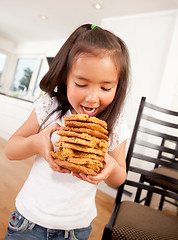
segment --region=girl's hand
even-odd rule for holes
[[[104,164],[103,164],[104,166],[102,170],[97,176],[93,176],[87,175],[83,173],[73,173],[73,176],[75,176],[81,179],[82,180],[86,181],[92,184],[97,184],[104,180],[106,180],[111,174],[114,167],[114,162],[112,161],[116,161],[107,153],[106,152],[104,159]]]
[[[51,141],[52,134],[56,131],[57,131],[62,127],[58,124],[56,123],[52,125],[51,125],[40,131],[40,133],[36,134],[36,139],[35,144],[37,144],[37,150],[41,156],[43,156],[45,160],[49,163],[50,167],[55,171],[65,173],[70,173],[70,171],[62,168],[63,167],[58,166],[54,161],[53,157],[51,156],[50,151],[52,151],[54,150],[53,145]]]

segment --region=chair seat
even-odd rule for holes
[[[151,208],[137,203],[128,201],[125,201],[120,204],[120,208],[112,231],[112,240],[118,239],[147,240],[173,240],[178,239],[178,217]]]
[[[176,192],[178,192],[178,185],[161,179],[153,178],[149,176],[146,176],[144,181],[151,182],[158,184],[158,185],[166,187],[166,188]],[[166,176],[171,177],[177,179],[178,179],[178,170],[166,167],[161,166],[161,167],[156,168],[151,171],[153,172],[165,175]]]

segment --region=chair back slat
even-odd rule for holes
[[[173,163],[172,166],[172,167],[176,168],[176,164],[175,166],[174,163],[178,163],[178,158],[177,161],[175,156],[174,159],[166,156],[161,156],[160,159],[164,160],[165,163],[165,159],[167,161],[171,161]]]
[[[175,183],[173,184],[178,184],[178,179],[173,178],[157,173],[142,169],[131,166],[129,167],[129,171],[141,174],[144,174],[146,176],[150,176],[156,178],[160,178],[158,179],[164,180],[168,182]]]
[[[142,115],[142,119],[152,122],[165,126],[173,128],[178,129],[178,124],[172,123],[165,121],[162,120],[148,115],[144,114]]]
[[[171,158],[167,158],[165,157],[166,162],[165,160],[164,162],[164,160],[152,157],[138,153],[134,152],[133,154],[133,158],[135,158],[139,160],[148,162],[153,163],[157,163],[155,164],[161,165],[167,167],[173,168],[178,170],[178,161],[170,159]]]
[[[155,130],[140,126],[138,130],[141,132],[149,134],[155,136],[162,138],[165,138],[163,139],[168,140],[178,142],[178,137],[167,134],[161,133],[163,132],[155,131]]]
[[[138,188],[147,190],[151,192],[154,192],[161,195],[163,194],[163,195],[167,196],[176,200],[178,200],[178,194],[173,193],[165,190],[160,189],[150,185],[146,185],[142,183],[132,181],[128,180],[126,180],[125,183],[126,184],[130,186]]]
[[[163,152],[172,154],[176,156],[177,156],[177,150],[176,150],[166,147],[151,143],[143,140],[137,139],[136,141],[136,145],[137,144],[141,146],[156,150],[159,150]]]
[[[144,98],[145,102],[144,103],[145,108],[146,107],[157,111],[160,112],[170,115],[174,116],[178,116],[178,112],[176,111],[174,111],[167,109],[161,107],[148,102],[146,102],[146,98],[145,97],[142,97],[142,100]]]

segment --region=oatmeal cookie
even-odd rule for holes
[[[55,159],[54,162],[58,164],[60,166],[66,169],[71,170],[71,171],[80,173],[81,172],[87,175],[96,176],[97,174],[98,173],[93,170],[84,166],[77,165],[70,162],[64,161],[58,160],[60,159]]]
[[[78,133],[71,130],[72,131],[68,130],[70,131],[63,129],[66,127],[62,127],[58,132],[57,134],[61,136],[65,136],[78,138],[87,140],[93,142],[97,143],[93,145],[95,146],[97,144],[99,147],[108,148],[108,141],[104,140],[105,139],[100,139],[96,137],[89,135],[91,134],[83,133]]]
[[[108,136],[98,131],[86,128],[81,128],[83,127],[79,128],[75,127],[76,128],[72,127],[63,127],[62,129],[66,131],[71,131],[79,133],[86,133],[92,136],[94,136],[100,139],[103,139],[107,141],[109,140]]]
[[[82,146],[77,144],[71,143],[61,142],[57,142],[56,141],[55,146],[60,147],[65,147],[80,151],[82,152],[91,153],[97,154],[101,156],[104,156],[104,152],[102,150],[91,148],[92,147]]]
[[[76,127],[86,128],[98,131],[106,135],[108,134],[108,131],[106,129],[99,125],[94,123],[87,122],[71,121],[66,121],[65,124],[65,126]]]
[[[81,121],[86,122],[95,123],[100,125],[106,129],[107,129],[107,125],[106,122],[95,117],[89,117],[88,115],[84,114],[77,114],[75,115],[76,114],[68,116],[65,117],[65,121],[72,121],[70,120],[75,121]]]

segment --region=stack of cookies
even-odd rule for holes
[[[78,115],[73,115],[65,117],[65,127],[63,127],[59,130],[58,135],[60,135],[59,141],[55,143],[55,147],[56,146],[60,148],[55,152],[51,151],[51,155],[53,156],[55,162],[62,167],[75,172],[80,172],[84,173],[88,175],[96,176],[100,171],[103,166],[103,157],[107,150],[108,146],[108,135],[107,126],[106,122],[95,117],[90,117],[84,114],[76,114]]]

